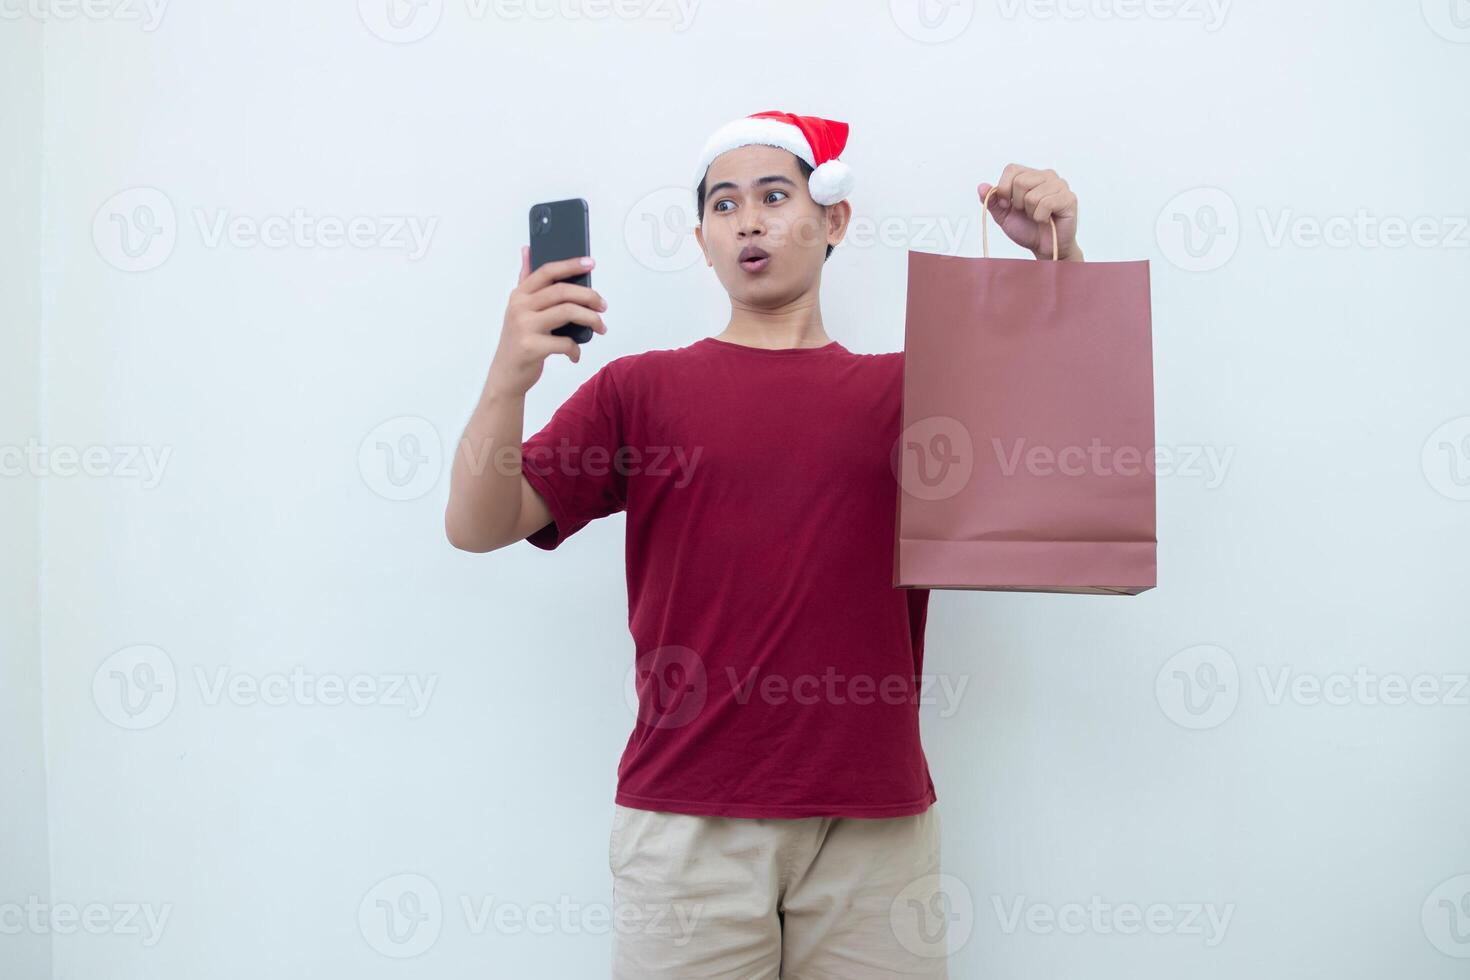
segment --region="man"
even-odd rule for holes
[[[636,648],[639,714],[621,760],[610,845],[616,912],[643,928],[614,930],[615,978],[785,978],[946,977],[936,796],[920,741],[917,706],[928,592],[892,588],[896,482],[892,468],[901,422],[902,354],[855,354],[827,335],[818,302],[822,267],[850,226],[852,173],[841,159],[847,124],[772,111],[733,121],[710,136],[696,166],[699,245],[730,297],[731,316],[723,332],[682,347],[616,357],[586,380],[538,433],[521,443],[524,398],[551,353],[581,359],[578,345],[549,331],[571,321],[605,334],[606,301],[592,289],[558,281],[592,266],[575,258],[530,272],[526,250],[485,387],[455,460],[445,526],[451,543],[468,551],[490,551],[523,539],[549,551],[596,517],[625,510],[629,624]],[[1011,239],[1049,260],[1054,219],[1060,260],[1082,261],[1076,242],[1076,197],[1054,172],[1010,165],[999,180],[990,212]],[[472,462],[506,446],[518,446],[521,465],[474,470]]]

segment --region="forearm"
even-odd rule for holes
[[[521,452],[525,398],[524,393],[496,389],[488,381],[455,451],[445,523],[447,538],[456,548],[476,552],[492,551],[514,540],[522,502]]]

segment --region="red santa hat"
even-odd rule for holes
[[[814,116],[801,116],[779,111],[765,111],[727,123],[713,133],[706,142],[700,154],[694,178],[695,185],[703,180],[711,163],[718,155],[742,146],[755,144],[775,146],[792,152],[814,169],[808,180],[812,199],[822,205],[834,204],[846,198],[854,188],[855,178],[847,164],[837,158],[846,146],[849,124]]]

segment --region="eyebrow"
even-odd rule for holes
[[[758,186],[775,183],[782,183],[794,188],[796,184],[790,179],[782,175],[769,175],[754,180],[754,186]],[[706,194],[711,196],[724,189],[738,190],[738,185],[730,181],[722,181],[707,189]]]

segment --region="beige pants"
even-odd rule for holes
[[[939,882],[939,818],[934,805],[921,814],[894,818],[822,818],[766,819],[701,816],[615,806],[609,852],[613,880],[613,979],[618,980],[861,980],[868,978],[946,978],[946,910]]]

